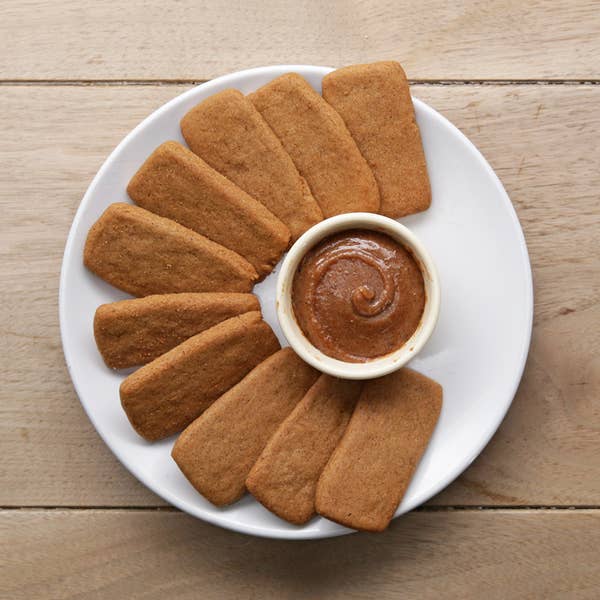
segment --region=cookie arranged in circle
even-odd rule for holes
[[[340,524],[355,529],[369,531],[382,531],[388,526],[404,494],[435,428],[442,407],[442,388],[438,383],[408,368],[403,368],[392,374],[366,382],[359,400],[345,433],[320,477],[316,491],[316,509],[319,514]]]
[[[428,209],[431,202],[431,190],[420,132],[417,124],[408,82],[402,67],[397,62],[389,61],[369,64],[353,65],[336,70],[324,77],[322,83],[323,98],[340,114],[357,145],[373,172],[381,195],[381,213],[394,219]]]
[[[141,207],[168,218],[236,252],[250,262],[262,278],[268,274],[289,245],[290,233],[286,226],[264,206],[211,167],[198,156],[177,142],[170,141],[162,144],[151,154],[131,180],[127,189],[129,196]]]
[[[300,175],[293,162],[277,137],[248,98],[237,90],[229,89],[213,95],[190,110],[181,121],[181,131],[190,149],[209,164],[266,207],[288,227],[294,241],[311,226],[322,220],[323,215],[306,182]]]
[[[222,394],[238,382],[257,365],[280,348],[278,340],[259,312],[253,311],[227,320],[187,340],[127,377],[120,386],[121,403],[134,429],[147,440],[153,441],[167,437],[182,430],[199,416]]]
[[[115,203],[110,205],[89,231],[84,250],[84,262],[87,268],[112,285],[135,296],[182,292],[249,292],[259,277],[252,265],[238,254],[170,220],[156,215],[144,209],[124,203]]]
[[[378,212],[380,204],[379,192],[372,172],[338,113],[298,74],[289,73],[275,79],[248,96],[280,140],[301,174],[306,180],[325,217],[351,212]]]
[[[247,490],[269,510],[289,522],[300,525],[308,521],[315,513],[315,493],[317,482],[322,471],[343,434],[352,414],[362,388],[362,382],[344,380],[322,374],[274,434],[251,470],[246,481]]]
[[[241,381],[222,396],[180,435],[171,453],[179,467],[190,482],[201,494],[217,506],[227,505],[239,499],[245,491],[245,482],[249,472],[270,438],[283,420],[287,417],[318,377],[319,373],[300,359],[290,348],[284,348],[260,364]]]
[[[187,339],[233,316],[247,312],[261,310],[257,297],[251,294],[214,292],[216,293],[187,293],[156,295],[104,304],[97,308],[94,319],[94,334],[96,343],[106,365],[114,369],[121,369],[146,364],[168,351]]]

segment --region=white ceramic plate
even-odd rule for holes
[[[416,233],[429,250],[439,271],[442,295],[440,318],[432,337],[411,366],[443,384],[445,402],[435,433],[397,512],[396,517],[425,502],[455,479],[479,454],[498,427],[510,405],[520,379],[528,351],[532,322],[532,280],[527,250],[520,225],[507,194],[488,163],[465,136],[436,111],[415,98],[415,108],[423,140],[434,198],[430,210],[401,220]],[[84,409],[106,444],[137,478],[170,503],[199,518],[230,529],[261,536],[298,539],[335,536],[352,531],[317,516],[303,527],[292,526],[277,518],[248,496],[225,510],[214,507],[192,488],[169,456],[174,437],[154,444],[145,443],[131,428],[120,406],[118,388],[125,374],[105,368],[94,344],[92,322],[97,305],[127,297],[84,269],[81,256],[88,230],[110,203],[128,201],[126,183],[156,146],[169,139],[184,142],[179,129],[180,118],[198,102],[230,86],[247,94],[284,72],[297,71],[319,91],[322,78],[331,68],[289,65],[252,69],[221,77],[184,93],[157,110],[132,131],[110,155],[90,185],[75,216],[65,250],[60,285],[60,325],[67,366]],[[276,319],[274,300],[276,272],[256,287],[265,317],[285,344]]]

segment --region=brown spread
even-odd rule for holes
[[[348,362],[364,362],[390,353],[404,345],[416,329],[422,316],[425,302],[425,291],[422,273],[412,254],[403,246],[385,234],[368,230],[351,230],[330,236],[308,251],[301,262],[294,277],[292,293],[292,303],[297,322],[310,342],[326,355]]]

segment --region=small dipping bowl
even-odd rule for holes
[[[369,213],[350,213],[332,217],[321,222],[305,232],[293,245],[284,259],[277,281],[276,292],[276,304],[278,319],[284,334],[294,351],[306,362],[322,372],[341,378],[359,380],[375,378],[388,374],[400,368],[417,355],[429,338],[437,322],[440,305],[440,288],[438,274],[429,254],[415,235],[406,227],[394,220],[380,215]],[[399,348],[388,354],[359,363],[343,361],[326,355],[312,344],[299,326],[294,313],[292,301],[292,291],[294,278],[299,265],[306,253],[324,239],[336,233],[357,229],[370,230],[386,234],[409,250],[420,268],[423,277],[426,297],[422,317],[412,336]]]

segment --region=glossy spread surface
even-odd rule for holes
[[[302,260],[294,277],[292,293],[293,308],[297,322],[310,342],[326,355],[348,362],[365,362],[390,353],[399,348],[412,336],[422,317],[425,301],[424,281],[420,268],[412,255],[406,248],[386,234],[369,230],[351,230],[329,236],[309,251]]]

